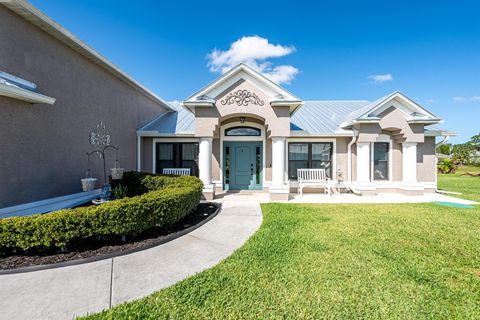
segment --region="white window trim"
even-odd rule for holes
[[[220,182],[223,189],[224,185],[224,178],[223,174],[224,158],[224,148],[223,141],[236,141],[241,142],[258,141],[262,141],[262,187],[265,188],[266,182],[266,161],[265,157],[266,153],[266,145],[265,126],[257,123],[245,121],[243,124],[239,121],[229,123],[220,127],[220,161],[219,165],[220,177]],[[260,136],[225,136],[225,130],[233,127],[237,127],[239,126],[248,127],[252,127],[260,129]]]
[[[152,139],[152,173],[155,174],[156,170],[156,143],[183,143],[181,142],[190,143],[199,143],[199,139],[197,138],[156,138]]]
[[[371,143],[370,146],[370,181],[378,184],[382,184],[389,183],[393,182],[393,151],[392,149],[393,145],[392,140],[390,136],[384,134],[380,134],[376,140],[376,141]],[[375,180],[374,177],[374,144],[378,142],[384,142],[389,144],[388,155],[388,180]]]
[[[332,179],[336,178],[337,155],[336,148],[336,138],[329,139],[327,138],[310,138],[307,137],[303,138],[287,138],[286,155],[285,154],[286,160],[286,169],[285,171],[286,179],[292,186],[297,187],[297,180],[291,180],[288,178],[289,166],[288,156],[289,152],[289,145],[291,142],[296,143],[302,142],[306,143],[313,142],[328,142],[333,143],[332,158]]]

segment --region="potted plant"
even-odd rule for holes
[[[111,168],[111,176],[113,180],[120,180],[123,178],[124,168],[120,168],[119,166],[118,155],[117,153],[117,158],[115,161],[115,167],[113,168]]]
[[[85,192],[94,190],[96,185],[97,179],[97,178],[90,177],[86,177],[81,179],[82,190]]]
[[[81,180],[82,190],[85,192],[94,190],[97,182],[97,178],[93,178],[91,174],[90,157],[91,153],[87,153],[87,168],[85,178],[82,178]]]

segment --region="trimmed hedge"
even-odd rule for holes
[[[11,250],[20,250],[25,251],[64,247],[75,241],[94,237],[99,238],[115,235],[120,236],[126,236],[139,234],[153,227],[170,225],[180,220],[196,208],[200,200],[202,188],[202,183],[198,178],[190,176],[183,176],[179,177],[150,175],[145,173],[126,172],[120,184],[128,186],[129,197],[108,202],[101,205],[59,210],[46,214],[0,219],[0,251]]]

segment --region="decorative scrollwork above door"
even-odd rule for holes
[[[247,106],[248,104],[252,104],[262,106],[264,105],[264,103],[256,94],[244,89],[240,89],[227,95],[221,102],[222,105],[227,105],[236,104],[239,106]]]

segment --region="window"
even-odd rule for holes
[[[297,169],[314,168],[320,168],[325,170],[327,177],[332,177],[332,161],[333,143],[323,143],[289,143],[288,163],[289,171],[288,175],[290,179],[297,179]]]
[[[198,143],[158,143],[156,148],[157,152],[156,157],[157,161],[156,166],[156,173],[162,173],[164,168],[190,168],[190,174],[198,177]]]
[[[389,180],[389,143],[383,142],[378,142],[374,143],[373,156],[373,180]]]
[[[225,130],[225,136],[260,136],[261,134],[261,130],[257,128],[249,127],[233,127]]]

